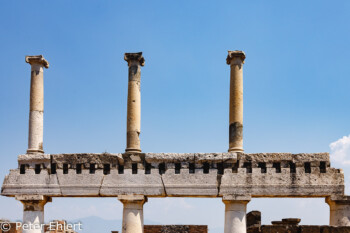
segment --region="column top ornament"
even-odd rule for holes
[[[144,203],[148,201],[147,197],[143,195],[136,195],[130,194],[127,194],[123,195],[118,195],[118,200],[122,202],[122,203],[139,202]]]
[[[142,67],[143,65],[144,67],[145,60],[143,56],[142,57],[142,52],[137,52],[139,53],[125,53],[124,58],[124,60],[128,62],[128,65],[130,65],[130,62],[133,61],[138,61]]]
[[[32,65],[33,64],[39,64],[45,67],[45,68],[49,68],[49,62],[42,56],[44,55],[36,55],[32,56],[26,56],[25,59],[26,63],[28,63]]]
[[[246,56],[244,52],[239,50],[234,50],[236,51],[228,51],[228,55],[226,61],[228,65],[230,65],[232,60],[235,58],[239,58],[241,59],[243,64],[244,64],[244,59],[245,61]]]

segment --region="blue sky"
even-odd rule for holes
[[[349,1],[213,1],[75,1],[71,0],[49,1],[0,1],[0,45],[2,53],[0,57],[1,74],[0,79],[0,177],[4,177],[10,168],[15,168],[17,154],[25,153],[27,146],[29,100],[30,66],[24,62],[25,55],[43,54],[50,63],[50,68],[45,71],[45,115],[44,148],[46,153],[93,152],[123,152],[125,148],[127,83],[127,65],[123,58],[123,53],[143,51],[146,63],[142,70],[142,120],[141,145],[144,152],[219,152],[228,150],[229,67],[226,63],[227,50],[245,50],[247,57],[244,67],[244,140],[246,152],[331,152],[330,143],[338,142],[333,165],[344,168],[347,182],[349,173],[350,135],[349,106],[350,68],[348,55],[350,51],[350,5]],[[145,206],[145,218],[162,223],[195,223],[223,225],[223,205],[219,199],[162,199],[149,201]],[[248,208],[262,210],[265,223],[285,216],[302,218],[305,224],[328,224],[328,208],[323,199],[309,200],[280,200],[260,199],[251,201]],[[49,219],[64,218],[74,219],[95,215],[105,219],[121,218],[121,205],[115,199],[59,199],[48,205],[46,214]],[[17,219],[21,217],[21,205],[11,199],[0,196],[0,217]],[[210,209],[211,215],[197,214],[204,212],[203,205]],[[162,216],[154,212],[154,208],[158,208]]]

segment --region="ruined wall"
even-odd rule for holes
[[[208,233],[208,227],[204,225],[145,225],[144,228],[144,233]]]
[[[264,225],[259,228],[260,227],[255,227],[249,228],[247,229],[247,233],[350,233],[350,227],[341,227],[323,226],[309,225],[311,226],[305,225],[296,226],[286,225]]]
[[[261,225],[261,211],[252,211],[247,214],[247,233],[350,233],[350,227],[339,227],[324,225],[325,226],[319,225],[297,225],[300,223],[301,219],[296,218],[292,218],[282,219],[282,221],[272,221],[272,225]]]

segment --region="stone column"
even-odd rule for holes
[[[31,65],[31,77],[30,100],[29,128],[28,147],[27,153],[44,153],[43,148],[43,122],[44,100],[44,90],[43,69],[49,67],[49,63],[44,59],[42,55],[36,56],[26,56],[25,61]]]
[[[341,200],[332,200],[332,198],[328,197],[326,199],[326,203],[329,205],[330,209],[330,225],[333,226],[350,226],[350,199],[347,197]]]
[[[147,202],[147,197],[146,197],[142,195],[119,195],[117,199],[123,203],[123,214],[122,233],[142,233],[144,232],[144,228],[143,207],[144,203]]]
[[[143,57],[141,52],[137,53],[125,53],[124,60],[128,62],[129,71],[128,90],[127,116],[127,141],[126,152],[134,153],[141,152],[139,136],[140,135],[141,113],[141,96],[140,92],[141,70],[141,66],[144,66],[145,59]]]
[[[230,99],[229,122],[229,152],[243,152],[243,66],[245,58],[245,53],[242,51],[228,51],[228,55],[226,60],[228,65],[230,65]]]
[[[23,216],[22,229],[22,233],[44,233],[44,207],[46,203],[51,201],[51,198],[45,196],[39,195],[22,195],[20,196],[16,196],[16,199],[22,202],[24,206]]]
[[[246,223],[246,209],[247,205],[250,200],[251,199],[232,197],[234,196],[225,196],[223,197],[223,201],[225,204],[225,222],[224,233],[245,233],[247,232]]]

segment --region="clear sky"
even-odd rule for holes
[[[24,62],[25,55],[43,54],[50,63],[50,68],[45,71],[45,113],[44,148],[46,153],[95,152],[123,152],[125,148],[126,129],[127,65],[123,58],[125,52],[143,52],[146,62],[142,70],[142,118],[141,145],[144,152],[222,152],[228,150],[229,67],[226,63],[227,50],[244,50],[247,56],[244,68],[244,140],[246,152],[332,152],[333,166],[344,168],[346,181],[350,181],[350,137],[349,105],[350,95],[350,67],[349,62],[350,42],[350,4],[349,0],[329,1],[273,1],[182,1],[116,1],[65,0],[53,1],[0,0],[0,66],[2,71],[0,75],[0,181],[11,168],[17,168],[16,156],[26,152],[27,145],[29,102],[30,66]],[[151,199],[145,206],[145,219],[163,224],[170,223],[208,224],[213,228],[223,226],[224,206],[219,199]],[[248,210],[257,209],[262,210],[264,224],[285,217],[301,217],[304,224],[328,224],[329,210],[323,199],[304,199],[282,200],[260,199],[251,201]],[[59,218],[74,219],[95,215],[105,219],[121,219],[122,205],[115,199],[54,199],[53,203],[47,205],[46,220]],[[0,197],[0,218],[21,219],[21,205],[10,198]]]

